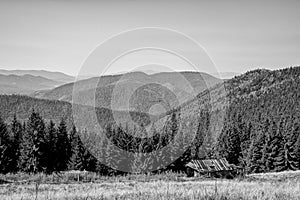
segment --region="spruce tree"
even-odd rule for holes
[[[169,145],[170,151],[167,153],[170,153],[169,157],[170,161],[174,161],[178,156],[179,140],[178,142],[177,138],[179,131],[179,121],[175,112],[173,112],[171,116],[170,123],[166,133],[168,138],[168,142],[165,144]],[[177,165],[179,164],[175,162],[174,162],[170,164],[169,168],[176,171],[181,167]]]
[[[242,139],[241,137],[243,133],[244,129],[244,125],[243,123],[240,115],[236,115],[238,116],[233,116],[233,120],[227,119],[225,121],[225,125],[222,130],[220,137],[218,138],[217,147],[217,153],[218,157],[225,157],[229,163],[237,165],[241,164],[240,163],[241,158],[242,154],[242,142],[241,144]]]
[[[242,135],[241,140],[242,158],[240,161],[240,162],[244,168],[245,167],[248,165],[249,161],[249,151],[251,143],[251,139],[253,135],[253,130],[252,123],[250,122],[246,125],[245,126],[245,130]]]
[[[298,122],[294,122],[293,125],[290,125],[291,129],[291,134],[290,132],[288,140],[289,138],[288,144],[289,142],[288,148],[289,146],[289,152],[291,160],[290,159],[291,165],[290,169],[295,170],[300,169],[300,127]]]
[[[296,163],[297,168],[300,170],[300,131],[299,126],[298,126],[295,132],[295,136],[296,135],[298,136],[294,145],[294,151]]]
[[[264,167],[262,163],[263,153],[263,148],[265,141],[265,135],[263,132],[259,127],[256,134],[257,135],[252,136],[251,141],[251,143],[249,149],[248,159],[249,161],[247,167],[247,172],[259,173],[264,171]]]
[[[229,131],[228,137],[226,139],[227,146],[226,153],[225,157],[226,157],[229,163],[237,165],[239,164],[241,153],[241,147],[240,134],[239,129],[238,129],[235,127],[233,127],[233,129]]]
[[[46,128],[46,134],[47,150],[46,154],[47,160],[47,173],[50,173],[56,171],[56,162],[57,157],[60,152],[57,151],[57,130],[55,126],[55,124],[51,119],[50,121]]]
[[[83,170],[83,156],[84,150],[80,140],[79,134],[78,136],[76,128],[74,125],[70,133],[71,154],[70,163],[69,161],[68,167],[69,169],[74,170]]]
[[[275,136],[278,129],[277,125],[273,119],[272,120],[266,119],[264,123],[264,129],[265,137],[264,144],[262,152],[262,165],[264,169],[262,170],[265,172],[272,171],[275,167],[274,165],[276,154],[272,154],[272,150],[276,144],[273,143],[274,141]]]
[[[282,128],[284,123],[282,118],[280,121],[280,122],[279,126],[273,138],[272,137],[271,147],[271,151],[270,155],[273,159],[274,157],[274,171],[280,171],[285,170],[285,147],[286,149],[285,143],[285,139],[283,135],[283,131]]]
[[[11,124],[12,142],[12,151],[14,158],[13,157],[12,171],[16,172],[17,171],[20,169],[20,158],[22,139],[22,132],[24,131],[21,123],[17,120],[17,116],[15,114],[13,120]]]
[[[194,147],[195,145],[195,159],[202,159],[206,157],[207,155],[208,149],[211,147],[207,146],[207,145],[211,143],[211,141],[206,141],[206,144],[203,144],[205,138],[210,139],[211,139],[210,128],[210,124],[209,113],[206,111],[201,111],[199,121],[195,138],[193,144]]]
[[[12,161],[11,152],[11,142],[8,130],[7,131],[7,126],[0,116],[0,173],[8,173],[11,169],[10,170],[10,165]]]
[[[287,170],[297,170],[297,166],[296,155],[294,153],[292,143],[293,145],[293,141],[288,138],[285,143],[284,145],[283,164],[280,170],[280,171]]]
[[[56,147],[57,153],[58,151],[56,162],[56,170],[61,171],[63,171],[67,169],[70,158],[71,153],[71,149],[69,141],[66,123],[65,123],[64,119],[62,119],[58,127],[57,138]]]
[[[44,122],[42,118],[38,113],[33,110],[30,116],[26,125],[26,129],[23,136],[23,141],[21,147],[21,162],[22,170],[29,172],[38,173],[36,172],[46,171],[47,163],[47,156],[46,158],[47,148],[45,138],[45,126]]]

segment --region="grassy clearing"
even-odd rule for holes
[[[298,180],[300,183],[300,170],[296,171],[287,171],[281,172],[265,173],[251,174],[246,177],[249,179],[259,180],[274,181],[287,181],[292,179],[293,180]]]
[[[174,180],[177,176],[175,174],[147,176],[142,175],[121,177],[103,177],[103,179],[88,183],[79,183],[59,184],[43,183],[38,186],[38,199],[56,199],[63,200],[72,199],[81,200],[88,199],[92,200],[105,199],[116,199],[120,200],[125,199],[160,200],[165,199],[207,199],[211,200],[216,199],[225,200],[229,199],[236,200],[250,200],[254,199],[261,200],[300,200],[300,189],[299,172],[297,178],[286,179],[283,181],[266,180],[262,181],[258,178],[254,178],[242,180],[228,180],[188,179],[180,175]],[[24,184],[4,184],[0,185],[0,199],[20,199],[24,200],[29,199],[35,199],[36,195],[36,184],[32,182]],[[261,176],[269,176],[269,174],[261,174]],[[293,177],[296,175],[293,172]]]

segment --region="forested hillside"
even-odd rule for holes
[[[132,112],[130,116],[140,127],[132,126],[126,122],[131,120],[125,112],[118,112],[119,118],[123,119],[121,123],[115,123],[111,110],[104,108],[96,108],[97,121],[93,121],[87,116],[81,120],[81,124],[77,128],[81,131],[85,128],[92,133],[98,130],[93,128],[97,122],[107,129],[102,130],[115,145],[124,150],[131,152],[150,152],[161,148],[173,141],[172,145],[165,154],[157,156],[164,156],[166,160],[172,160],[177,151],[184,148],[187,150],[176,160],[163,169],[168,170],[182,170],[184,165],[188,160],[209,157],[225,157],[231,163],[245,167],[248,172],[259,172],[293,170],[300,168],[300,107],[299,103],[300,95],[300,67],[294,67],[275,71],[263,70],[254,70],[226,81],[200,93],[197,97],[179,106],[169,110],[166,114],[160,115],[160,118],[143,113]],[[44,100],[21,96],[0,96],[0,110],[3,118],[8,124],[12,121],[15,113],[21,121],[29,121],[33,107],[48,123],[51,119],[58,124],[62,117],[70,130],[72,126],[72,115],[71,104],[65,102]],[[100,151],[100,155],[104,158],[111,158],[111,146],[106,146],[105,151]],[[142,158],[134,157],[135,166],[127,166],[131,168],[142,166]],[[90,137],[93,147],[99,141],[96,137]],[[77,106],[82,111],[94,108],[87,106]],[[141,139],[137,136],[147,136],[149,139]],[[195,137],[191,142],[185,143],[185,141],[190,141],[190,136]],[[123,163],[121,153],[118,162]],[[98,149],[89,149],[94,153]],[[1,135],[6,135],[4,130]],[[93,136],[88,133],[83,134]]]
[[[243,166],[249,172],[260,172],[290,170],[299,169],[300,155],[299,151],[300,139],[300,132],[299,128],[300,118],[299,111],[300,107],[299,103],[300,93],[300,67],[294,67],[272,71],[268,70],[257,70],[251,71],[224,82],[224,84],[219,84],[201,93],[194,99],[175,109],[176,113],[180,114],[179,122],[181,131],[185,133],[195,133],[197,130],[195,123],[204,122],[209,118],[208,129],[203,129],[204,141],[200,148],[190,156],[194,159],[208,157],[226,157],[229,162],[234,164]],[[209,112],[209,116],[201,115],[202,110]],[[191,145],[190,150],[196,148]]]
[[[44,119],[44,120],[49,122],[51,120],[57,123],[62,119],[64,119],[69,127],[73,124],[73,115],[72,104],[67,102],[62,101],[52,100],[38,99],[26,96],[14,95],[0,95],[0,114],[4,120],[8,122],[12,120],[14,115],[17,115],[19,120],[23,122],[27,120],[31,113],[33,109],[39,113]],[[77,127],[83,129],[86,127],[92,127],[99,122],[103,126],[108,123],[112,122],[114,117],[113,115],[117,116],[120,121],[125,124],[129,113],[116,111],[112,112],[110,109],[102,108],[96,108],[89,106],[75,106],[74,109],[78,112],[92,111],[96,110],[97,121],[92,121],[88,115],[81,119],[81,123],[82,127]],[[145,113],[134,112],[130,112],[130,115],[135,121],[140,122],[145,124],[149,124],[153,117]]]
[[[286,69],[273,71],[261,70],[252,71],[228,81],[229,94],[231,102],[226,115],[225,124],[218,141],[217,149],[220,156],[225,156],[233,163],[243,165],[247,167],[248,171],[257,172],[274,171],[291,170],[299,168],[300,159],[300,111],[300,67]]]

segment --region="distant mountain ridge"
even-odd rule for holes
[[[10,70],[0,69],[0,74],[7,75],[17,75],[22,76],[28,74],[34,76],[41,76],[45,78],[54,80],[55,81],[62,82],[66,83],[71,82],[75,80],[75,78],[69,75],[65,74],[61,72],[54,72],[43,70]]]
[[[112,75],[100,77],[96,77],[84,80],[81,80],[75,83],[76,88],[76,92],[75,96],[80,97],[79,101],[84,105],[93,105],[95,95],[96,97],[97,107],[101,107],[110,108],[112,98],[117,101],[114,109],[121,110],[127,109],[122,100],[132,98],[142,98],[142,95],[130,97],[136,88],[138,91],[140,87],[147,87],[148,92],[143,98],[149,98],[155,101],[159,101],[162,97],[168,93],[172,93],[180,99],[180,103],[190,99],[193,95],[192,93],[196,94],[218,83],[222,83],[222,80],[205,73],[193,72],[162,72],[149,75],[143,72],[131,72],[131,73]],[[74,83],[69,83],[50,90],[36,92],[31,96],[39,98],[57,100],[61,100],[71,102],[73,97],[73,91]],[[135,99],[134,102],[146,102],[145,99]],[[164,90],[166,93],[160,93]],[[145,108],[149,106],[145,104]],[[154,82],[157,85],[153,85]],[[151,91],[152,86],[154,87]]]
[[[37,90],[50,89],[62,84],[64,83],[62,82],[56,81],[39,76],[35,76],[27,74],[23,75],[4,75],[0,74],[0,94],[29,94]]]

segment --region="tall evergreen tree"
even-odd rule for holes
[[[46,128],[46,134],[47,150],[46,154],[47,160],[47,172],[50,173],[56,171],[56,160],[60,152],[57,151],[57,139],[58,141],[57,134],[57,130],[53,121],[51,119],[50,121]]]
[[[197,129],[196,135],[194,140],[193,145],[195,149],[195,154],[194,158],[197,159],[205,158],[210,147],[209,147],[205,144],[203,144],[205,138],[210,139],[210,124],[209,126],[210,121],[209,117],[209,113],[204,111],[201,111],[200,114],[199,123]],[[205,142],[209,144],[212,141],[207,141]]]
[[[285,169],[285,138],[283,134],[284,119],[281,119],[279,125],[279,126],[272,139],[272,143],[271,145],[272,151],[270,155],[273,159],[274,157],[274,171],[281,171]]]
[[[240,162],[243,167],[246,167],[248,165],[249,161],[249,151],[251,143],[251,138],[252,138],[254,134],[252,133],[254,132],[253,129],[252,124],[250,121],[246,126],[245,124],[245,129],[241,137],[241,144],[242,156]]]
[[[22,139],[22,132],[24,131],[21,123],[17,120],[17,116],[15,114],[13,120],[11,124],[12,142],[12,152],[14,157],[13,159],[12,168],[11,170],[15,172],[19,170],[20,168],[20,158]]]
[[[249,160],[246,171],[249,172],[259,173],[264,171],[264,167],[262,163],[263,153],[263,149],[265,142],[265,135],[261,129],[258,129],[256,135],[252,136],[251,141],[251,143],[249,149],[248,160]]]
[[[238,129],[235,127],[232,128],[234,129],[228,130],[227,138],[225,140],[227,144],[227,149],[224,151],[226,152],[225,156],[227,159],[229,163],[238,165],[240,160],[241,152],[241,147],[240,134],[239,129]]]
[[[263,170],[261,171],[267,172],[273,170],[275,166],[274,165],[275,159],[277,155],[276,154],[272,154],[272,150],[276,144],[273,144],[274,137],[276,134],[278,128],[274,120],[273,119],[271,120],[268,118],[264,121],[263,126],[263,130],[265,135],[263,148],[262,151],[262,155],[261,164],[263,168]]]
[[[295,133],[294,131],[295,136],[298,136],[294,145],[294,151],[296,163],[296,165],[298,168],[299,170],[300,168],[300,128],[298,125],[296,129],[295,128]]]
[[[84,150],[79,137],[77,133],[76,127],[74,125],[70,133],[71,154],[70,163],[69,161],[68,167],[69,169],[74,170],[83,170],[83,156]]]
[[[62,119],[58,127],[57,138],[56,149],[58,153],[57,155],[56,164],[56,170],[61,171],[63,171],[67,169],[70,158],[71,153],[71,149],[68,136],[67,127],[65,122],[64,119]]]
[[[10,165],[12,161],[11,152],[11,142],[8,130],[7,131],[7,126],[0,116],[0,173],[8,173],[11,169],[10,170]]]
[[[47,156],[46,158],[47,148],[45,138],[45,126],[44,122],[42,118],[38,113],[33,110],[30,116],[26,125],[26,130],[23,136],[23,141],[21,147],[21,162],[22,170],[29,172],[38,173],[36,172],[46,171],[47,163]]]
[[[297,124],[293,124],[292,119],[291,119],[286,123],[285,128],[286,133],[284,135],[284,150],[282,155],[281,155],[283,158],[283,165],[281,169],[282,170],[297,170],[298,168],[297,152],[295,150],[297,145],[296,145],[298,141],[299,130],[296,130],[300,127],[297,127]]]

